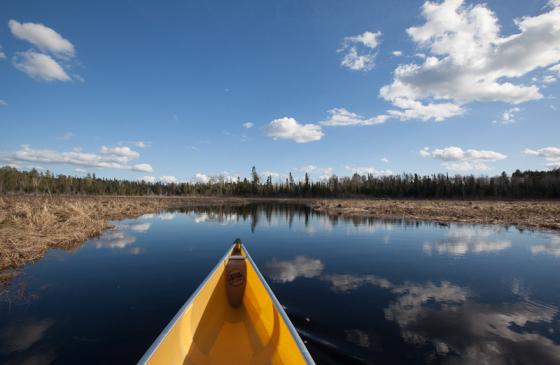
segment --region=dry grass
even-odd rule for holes
[[[106,229],[111,227],[107,220],[116,220],[156,212],[160,210],[192,204],[223,204],[223,200],[216,198],[162,198],[140,197],[83,197],[61,196],[50,197],[40,196],[0,196],[0,269],[19,267],[29,261],[35,261],[43,257],[49,248],[73,249],[88,239],[96,236]]]
[[[363,200],[336,199],[332,200],[314,200],[310,205],[314,210],[333,215],[369,217],[396,219],[403,219],[426,220],[445,223],[454,222],[485,224],[514,225],[520,228],[560,230],[560,201],[462,201],[440,200]]]

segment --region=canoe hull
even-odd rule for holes
[[[314,363],[298,334],[245,248],[242,247],[247,263],[247,282],[241,307],[235,308],[228,304],[225,275],[226,262],[230,249],[193,295],[181,309],[138,364],[308,364]]]

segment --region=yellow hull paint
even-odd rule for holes
[[[193,296],[180,311],[140,361],[139,364],[159,365],[186,364],[192,365],[215,364],[313,364],[313,361],[285,313],[243,246],[243,254],[247,263],[247,282],[242,305],[238,308],[231,307],[228,302],[224,273],[227,259],[231,250],[224,257]]]

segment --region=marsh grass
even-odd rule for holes
[[[219,199],[203,198],[115,197],[111,196],[101,197],[77,196],[17,196],[0,196],[0,269],[16,268],[30,261],[35,261],[43,257],[49,248],[58,248],[68,250],[75,249],[88,239],[97,236],[106,229],[112,227],[109,221],[135,217],[148,213],[152,213],[167,209],[201,202],[220,203]]]
[[[560,201],[480,201],[436,200],[380,200],[344,199],[335,199],[331,200],[317,200],[309,204],[313,210],[331,215],[370,217],[385,219],[408,219],[449,223],[454,222],[461,223],[511,225],[521,228],[534,229],[560,230]]]

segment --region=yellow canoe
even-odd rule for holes
[[[170,365],[179,364],[314,364],[313,360],[289,319],[244,246],[237,240],[186,303],[182,307],[138,363],[151,365],[160,364]],[[231,271],[227,263],[233,260],[244,261],[246,279],[241,301],[237,308],[230,304],[228,275]]]

